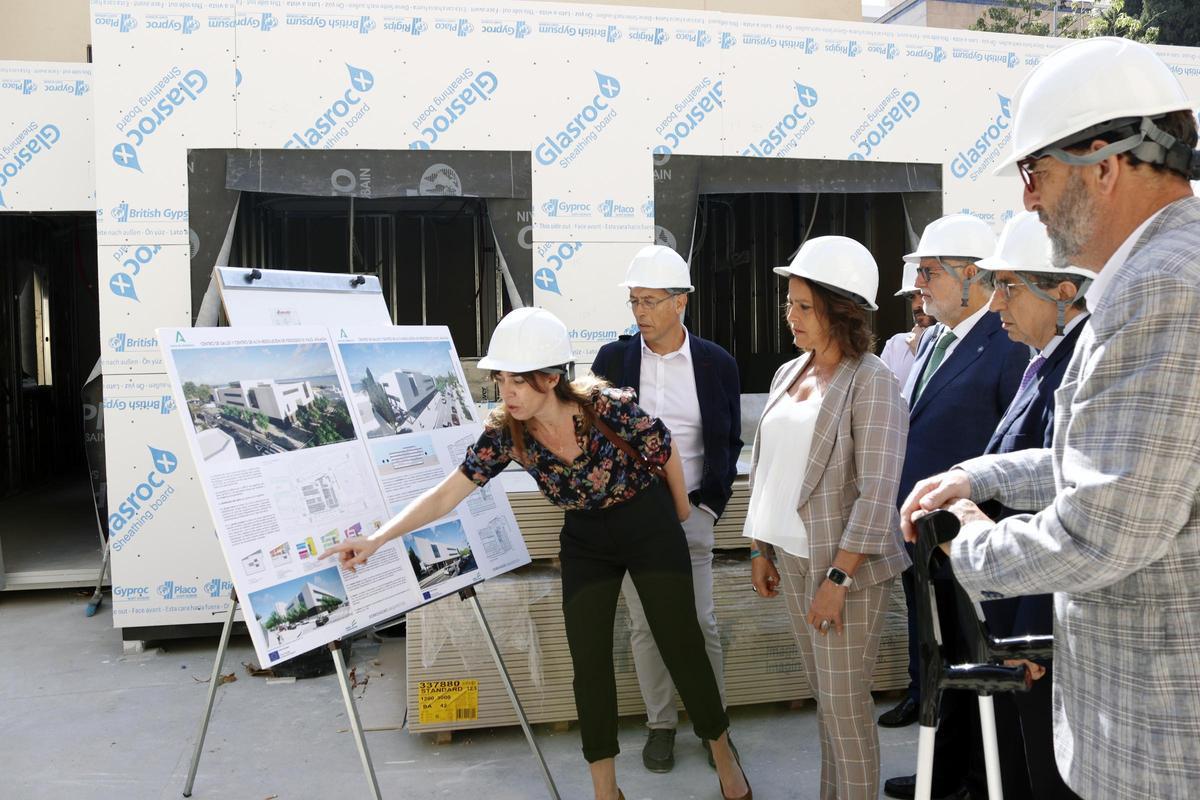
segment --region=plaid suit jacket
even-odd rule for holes
[[[894,499],[904,458],[909,415],[894,374],[876,355],[866,354],[859,359],[843,359],[827,389],[817,416],[808,462],[797,466],[796,478],[804,481],[797,508],[808,534],[810,553],[810,575],[822,580],[839,548],[868,555],[854,576],[851,591],[888,580],[911,564],[898,533],[899,521]],[[800,374],[811,355],[806,354],[781,366],[774,376],[764,413],[783,398],[787,389]],[[760,446],[756,435],[751,462],[750,481],[752,492]]]
[[[958,579],[975,598],[1055,592],[1054,720],[1057,763],[1070,787],[1086,798],[1179,798],[1200,796],[1200,198],[1185,198],[1166,207],[1144,232],[1083,330],[1057,393],[1052,447],[978,458],[960,465],[970,474],[973,499],[994,498],[1012,508],[1043,508],[1038,514],[1013,516],[993,526],[971,526],[954,542],[952,562]]]

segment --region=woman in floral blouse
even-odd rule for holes
[[[695,613],[689,551],[680,522],[690,510],[678,457],[672,453],[670,431],[635,405],[632,391],[614,389],[595,379],[567,380],[567,370],[573,361],[567,329],[554,315],[540,309],[518,309],[499,323],[480,367],[492,370],[503,404],[492,413],[479,440],[468,450],[461,466],[368,538],[349,540],[330,548],[350,570],[362,564],[383,544],[441,518],[515,460],[532,475],[549,501],[567,510],[560,538],[564,619],[574,670],[574,687],[584,755],[589,764],[596,800],[624,800],[616,781],[617,705],[612,646],[615,610],[624,574],[629,571],[646,611],[654,637],[699,737],[711,741],[723,799],[751,800],[752,792],[727,739],[728,724]]]

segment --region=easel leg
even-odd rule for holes
[[[104,555],[95,590],[85,609],[85,616],[90,617],[94,616],[103,601],[103,587],[105,575],[108,571],[110,563],[111,553],[110,547],[106,543],[104,546]]]
[[[381,800],[381,794],[377,779],[365,741],[365,737],[351,690],[340,641],[336,640],[328,645],[336,668],[351,729],[353,733],[365,774],[370,785],[374,800]]]
[[[537,759],[552,800],[560,800],[560,796],[542,753],[535,739],[526,715],[520,702],[513,684],[505,666],[503,659],[473,587],[469,587],[459,592],[460,598],[470,603],[482,630],[505,687],[531,749]]]
[[[238,602],[235,591],[231,591],[229,612],[224,623],[209,683],[206,708],[202,718],[186,783],[183,793],[183,797],[191,797],[199,762],[212,712],[224,657],[230,637]]]
[[[993,696],[989,694],[978,695],[980,721],[988,787],[988,795],[991,800],[1003,800],[1003,793],[998,748]]]
[[[928,727],[921,725],[919,733],[918,758],[916,777],[916,784],[914,796],[915,800],[930,800],[936,727]]]

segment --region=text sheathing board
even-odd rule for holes
[[[221,545],[260,662],[265,665],[281,662],[531,561],[504,492],[498,484],[479,489],[449,515],[380,547],[367,565],[352,573],[320,555],[339,542],[370,534],[456,467],[482,428],[446,326],[340,328],[277,326],[244,328],[165,328],[157,330],[173,391]]]

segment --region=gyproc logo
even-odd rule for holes
[[[957,152],[951,162],[951,172],[954,177],[961,179],[969,175],[972,181],[976,180],[985,168],[996,159],[1011,135],[1010,131],[1011,119],[1011,100],[1003,95],[997,94],[999,105],[998,112],[970,146]]]
[[[515,22],[508,22],[500,20],[488,20],[481,23],[480,29],[482,33],[487,34],[510,36],[516,39],[522,39],[529,35],[530,29],[528,23],[523,20],[519,20]]]
[[[16,178],[36,159],[53,148],[63,137],[57,125],[51,124],[40,125],[34,122],[26,126],[17,140],[20,144],[0,160],[0,207],[5,207],[2,190],[6,188],[12,179]],[[20,137],[28,137],[22,143]]]
[[[157,587],[157,592],[160,597],[165,600],[184,599],[192,599],[198,597],[198,589],[195,585],[178,584],[171,580],[167,580]]]
[[[130,141],[115,145],[112,152],[114,162],[119,166],[143,172],[139,160],[138,151],[166,122],[174,112],[190,102],[194,102],[206,89],[209,83],[206,74],[198,69],[191,69],[174,85],[169,88],[161,82],[147,95],[137,110],[125,116],[117,127]],[[170,74],[177,78],[181,70],[175,68]],[[147,112],[141,116],[136,116],[143,110]],[[161,98],[153,102],[155,95]]]
[[[943,47],[939,46],[931,47],[905,47],[905,53],[908,57],[929,60],[935,63],[940,63],[946,60],[946,53]]]
[[[319,145],[327,149],[348,134],[348,129],[359,122],[369,110],[369,105],[363,102],[363,95],[372,90],[374,83],[373,74],[366,70],[346,63],[349,79],[349,86],[340,97],[327,107],[304,132],[295,131],[282,147],[286,149],[298,148],[310,149]],[[352,115],[350,110],[359,105],[363,106]],[[334,133],[335,125],[341,127]]]
[[[791,107],[767,133],[756,141],[753,141],[741,150],[741,155],[762,157],[771,156],[782,156],[796,147],[801,139],[815,123],[806,110],[815,106],[820,98],[813,87],[793,81],[793,85],[797,100]]]
[[[200,20],[192,15],[167,15],[158,14],[146,16],[146,29],[151,30],[177,32],[188,36],[200,28]]]
[[[155,513],[168,502],[175,488],[164,479],[178,468],[178,461],[173,452],[149,446],[152,467],[148,472],[145,479],[136,485],[124,500],[120,502],[109,516],[108,521],[111,545],[114,551],[119,551],[133,539],[141,528],[154,517]]]
[[[556,198],[551,198],[542,204],[542,210],[548,217],[586,217],[591,215],[592,211],[591,204],[561,200]]]
[[[596,71],[595,75],[599,92],[556,132],[545,137],[535,148],[535,156],[540,164],[548,166],[557,162],[563,168],[568,167],[591,144],[598,140],[600,134],[617,115],[616,108],[610,108],[609,101],[619,96],[622,87],[616,78]]]
[[[204,584],[204,591],[209,597],[218,598],[229,595],[233,588],[232,582],[218,577],[215,577]]]
[[[135,601],[140,600],[145,600],[150,598],[150,586],[128,586],[114,585],[112,588],[113,597],[118,599]]]
[[[95,15],[95,24],[99,27],[106,27],[115,29],[121,33],[127,33],[137,28],[138,24],[137,20],[129,14],[115,14],[107,13]]]

